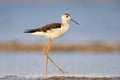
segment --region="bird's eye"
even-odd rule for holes
[[[68,15],[65,17],[68,18]]]

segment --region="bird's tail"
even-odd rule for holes
[[[26,33],[33,33],[37,31],[33,29],[32,29],[27,29],[23,32]]]

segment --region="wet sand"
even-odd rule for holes
[[[59,43],[52,46],[51,51],[87,51],[92,52],[90,51],[94,52],[92,51],[99,52],[111,52],[116,51],[120,52],[120,43],[111,43],[107,44],[109,43],[99,42],[95,43],[94,41],[94,43],[80,44],[71,44],[63,43],[59,44]],[[0,51],[4,51],[11,52],[11,51],[13,52],[28,51],[26,52],[30,51],[34,52],[32,51],[38,51],[38,52],[42,50],[44,48],[45,44],[41,43],[34,44],[34,43],[29,44],[27,43],[23,43],[25,44],[17,42],[16,42],[12,41],[14,42],[0,42]]]
[[[117,77],[113,76],[115,77],[83,77],[69,76],[51,76],[50,78],[49,76],[47,80],[120,80],[120,76],[115,76]],[[14,75],[6,76],[8,75],[4,76],[0,76],[0,80],[46,80],[46,79],[40,76],[41,77],[29,76],[18,76]]]

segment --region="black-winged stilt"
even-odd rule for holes
[[[64,70],[59,67],[49,56],[48,53],[52,43],[53,39],[57,38],[61,36],[68,31],[69,27],[68,21],[72,21],[79,25],[79,23],[78,23],[74,20],[73,20],[69,14],[63,14],[61,18],[62,19],[62,23],[54,23],[48,24],[42,27],[33,29],[28,29],[24,32],[27,33],[31,33],[32,35],[41,36],[45,37],[49,39],[49,41],[45,47],[44,46],[43,52],[45,56],[46,62],[45,63],[45,67],[46,73],[45,74],[47,79],[48,67],[48,59],[53,63],[60,72],[64,73]]]

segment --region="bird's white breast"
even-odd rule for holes
[[[61,36],[68,31],[69,27],[69,25],[63,26],[63,24],[60,28],[50,29],[52,30],[47,30],[47,32],[38,32],[32,33],[32,35],[41,36],[42,36],[49,38],[53,38],[51,39],[57,38]]]

